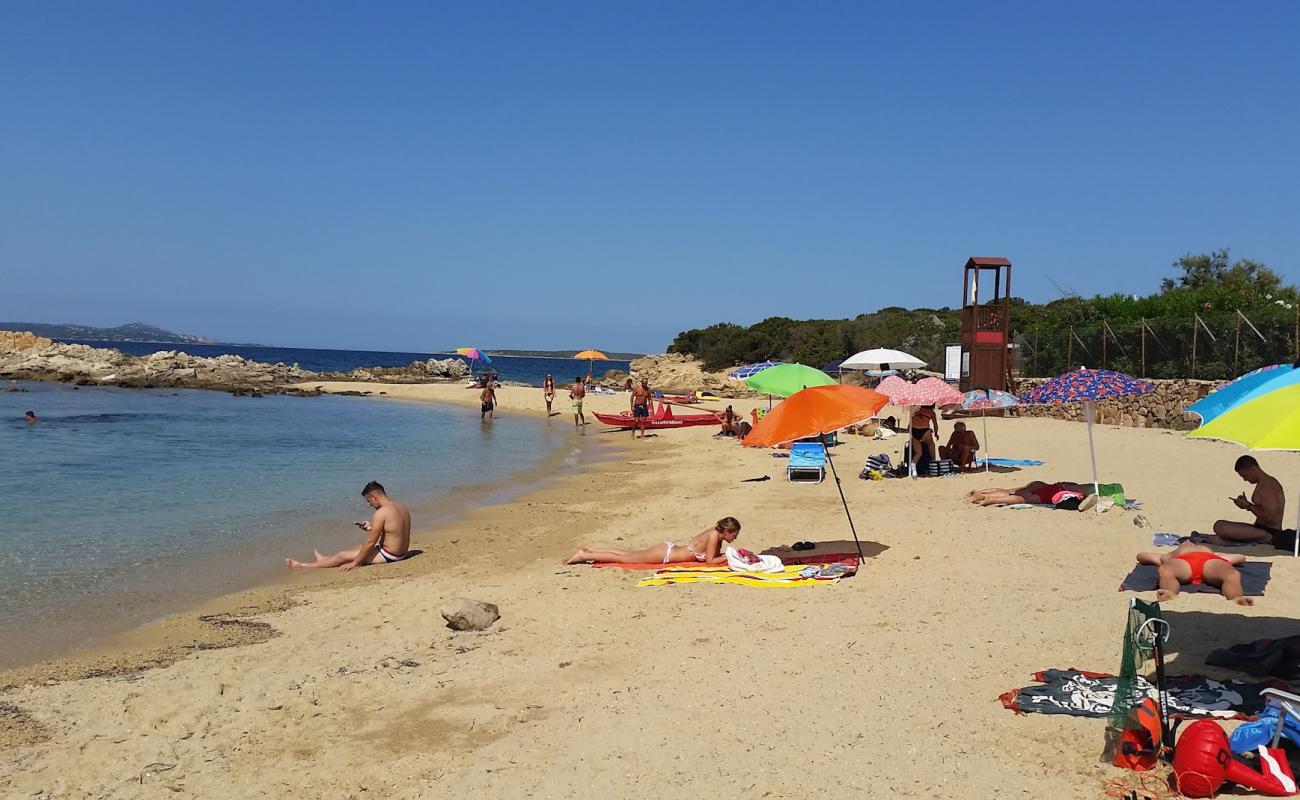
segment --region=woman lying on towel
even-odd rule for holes
[[[1083,498],[1086,492],[1091,486],[1072,482],[1058,482],[1048,483],[1041,481],[1032,481],[1023,487],[1009,488],[993,488],[971,491],[966,498],[969,502],[984,506],[1024,504],[1033,504],[1052,505],[1058,502],[1057,495],[1065,493]]]
[[[1139,553],[1136,558],[1139,564],[1157,566],[1158,584],[1157,601],[1170,601],[1180,593],[1182,584],[1206,584],[1218,587],[1224,598],[1244,606],[1253,606],[1253,599],[1244,596],[1240,572],[1235,568],[1246,561],[1244,556],[1237,554],[1218,555],[1208,547],[1190,542],[1184,542],[1173,551],[1167,554],[1148,552]]]
[[[725,517],[717,522],[714,527],[701,532],[682,545],[666,541],[641,550],[631,550],[609,547],[582,547],[565,563],[569,564],[588,563],[660,564],[681,563],[726,564],[727,560],[723,548],[724,544],[731,544],[738,536],[742,526],[734,517]]]

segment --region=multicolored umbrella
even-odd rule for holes
[[[991,451],[988,445],[987,422],[987,410],[1002,410],[1020,405],[1018,399],[1011,393],[993,389],[975,389],[964,393],[958,407],[967,411],[980,410],[983,421],[983,445],[985,449],[984,461],[987,473],[990,467]]]
[[[1202,424],[1208,423],[1235,405],[1293,382],[1300,381],[1300,370],[1289,364],[1278,364],[1261,368],[1241,376],[1226,384],[1185,409],[1186,413],[1196,414],[1201,417]]]
[[[1188,434],[1188,438],[1207,438],[1232,442],[1254,450],[1300,450],[1300,383],[1292,383],[1260,396],[1237,404],[1200,428]],[[1300,514],[1298,514],[1297,534],[1293,555],[1300,556]]]
[[[492,363],[490,358],[476,347],[468,347],[464,348],[459,348],[454,352],[467,358],[472,362],[477,361],[489,365]]]
[[[788,397],[806,388],[837,384],[836,380],[822,371],[800,364],[782,364],[759,371],[748,378],[746,382],[749,387],[759,392],[780,397]]]
[[[1079,402],[1083,403],[1087,426],[1094,491],[1100,495],[1093,436],[1094,402],[1098,400],[1145,394],[1154,391],[1155,385],[1115,371],[1081,368],[1064,374],[1033,389],[1020,398],[1021,404],[1040,405],[1052,405]]]
[[[749,364],[736,369],[730,373],[729,377],[734,380],[744,380],[761,371],[769,368],[783,364],[785,362],[776,362],[768,360],[766,361]]]
[[[762,418],[742,441],[748,447],[770,447],[814,436],[822,437],[847,426],[861,423],[875,416],[889,402],[886,397],[875,391],[859,387],[832,383],[828,385],[810,387],[793,394]],[[831,468],[861,560],[865,560],[856,531],[829,448],[827,448],[827,461]]]

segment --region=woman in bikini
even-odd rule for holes
[[[547,413],[549,418],[552,412],[552,404],[556,394],[555,383],[551,373],[547,372],[545,376],[543,387]]]
[[[717,522],[712,528],[704,530],[683,544],[666,541],[641,550],[631,550],[609,547],[582,547],[568,560],[566,564],[591,563],[658,564],[682,563],[721,564],[727,563],[723,545],[733,543],[738,536],[742,525],[733,517],[725,517]]]
[[[1023,487],[1005,488],[991,488],[971,491],[966,497],[969,502],[985,506],[1024,504],[1040,504],[1049,505],[1053,503],[1053,498],[1060,492],[1076,493],[1082,496],[1092,486],[1070,482],[1060,482],[1048,483],[1041,481],[1032,481]]]
[[[1240,572],[1235,568],[1246,561],[1245,556],[1238,554],[1216,554],[1208,547],[1190,542],[1183,542],[1173,551],[1166,554],[1151,552],[1139,553],[1136,558],[1138,563],[1158,567],[1158,580],[1157,601],[1170,601],[1180,593],[1182,584],[1205,584],[1218,587],[1224,598],[1244,606],[1253,606],[1253,599],[1244,596]]]

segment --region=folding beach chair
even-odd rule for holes
[[[791,446],[789,460],[787,468],[787,479],[792,482],[810,482],[819,483],[824,480],[826,469],[826,451],[824,445],[811,443],[796,443]]]

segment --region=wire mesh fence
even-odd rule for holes
[[[1022,377],[1048,377],[1082,366],[1111,369],[1141,377],[1166,378],[1228,379],[1269,364],[1295,362],[1300,356],[1300,312],[1278,309],[1284,313],[1193,314],[1192,318],[1088,322],[1069,327],[1014,331],[1013,369]]]

